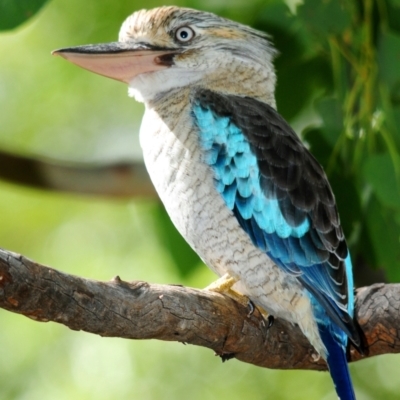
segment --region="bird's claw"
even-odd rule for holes
[[[274,318],[275,319],[273,315],[267,315],[269,316],[265,319],[263,315],[262,314],[262,319],[260,328],[264,335],[265,336],[266,336],[268,331],[272,326],[274,322]]]
[[[248,318],[250,318],[253,314],[255,310],[255,306],[253,302],[249,299],[247,306],[249,310],[248,314],[247,315]]]

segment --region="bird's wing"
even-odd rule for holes
[[[244,230],[248,233],[255,245],[265,252],[282,269],[295,276],[314,297],[332,319],[353,341],[358,342],[358,335],[349,312],[349,295],[352,300],[348,285],[346,268],[351,266],[350,258],[336,207],[334,196],[326,176],[321,166],[306,148],[286,121],[270,106],[253,98],[219,94],[208,90],[197,90],[193,96],[193,116],[199,131],[200,142],[205,152],[205,160],[214,170],[216,187]]]

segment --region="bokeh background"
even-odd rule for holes
[[[0,0],[0,149],[18,154],[81,162],[128,161],[141,158],[137,135],[144,107],[127,98],[125,85],[86,72],[50,55],[50,50],[81,44],[116,40],[121,22],[134,10],[172,4],[211,11],[269,32],[281,53],[276,62],[279,83],[277,91],[278,109],[303,137],[329,174],[338,202],[344,228],[352,251],[358,285],[400,280],[400,156],[400,0],[307,0],[300,6],[297,1],[217,0],[146,1],[66,0]],[[102,338],[82,332],[74,332],[54,323],[40,323],[0,310],[0,399],[10,400],[55,399],[211,399],[315,399],[332,400],[336,397],[328,374],[308,371],[278,371],[262,369],[233,360],[223,364],[209,350],[173,343]],[[118,274],[124,279],[204,287],[215,278],[185,245],[169,223],[159,203],[153,199],[116,199],[41,191],[0,181],[0,246],[69,273],[105,281]],[[359,362],[350,366],[359,400],[400,398],[400,356],[388,355]]]

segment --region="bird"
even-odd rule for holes
[[[338,397],[342,400],[356,399],[347,363],[346,349],[349,341],[358,349],[361,345],[360,334],[354,318],[354,287],[350,254],[341,225],[333,192],[323,169],[290,126],[278,112],[275,99],[276,74],[273,63],[277,53],[266,33],[208,12],[173,6],[165,6],[153,9],[136,11],[123,22],[117,42],[76,46],[57,50],[52,52],[89,71],[126,83],[130,96],[146,105],[139,136],[145,164],[157,192],[176,228],[209,268],[220,277],[212,288],[224,292],[238,292],[266,313],[298,325],[316,351],[327,363]]]

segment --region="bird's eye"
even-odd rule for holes
[[[189,27],[185,26],[177,29],[175,33],[175,38],[180,42],[187,42],[191,40],[195,35],[195,32]]]

